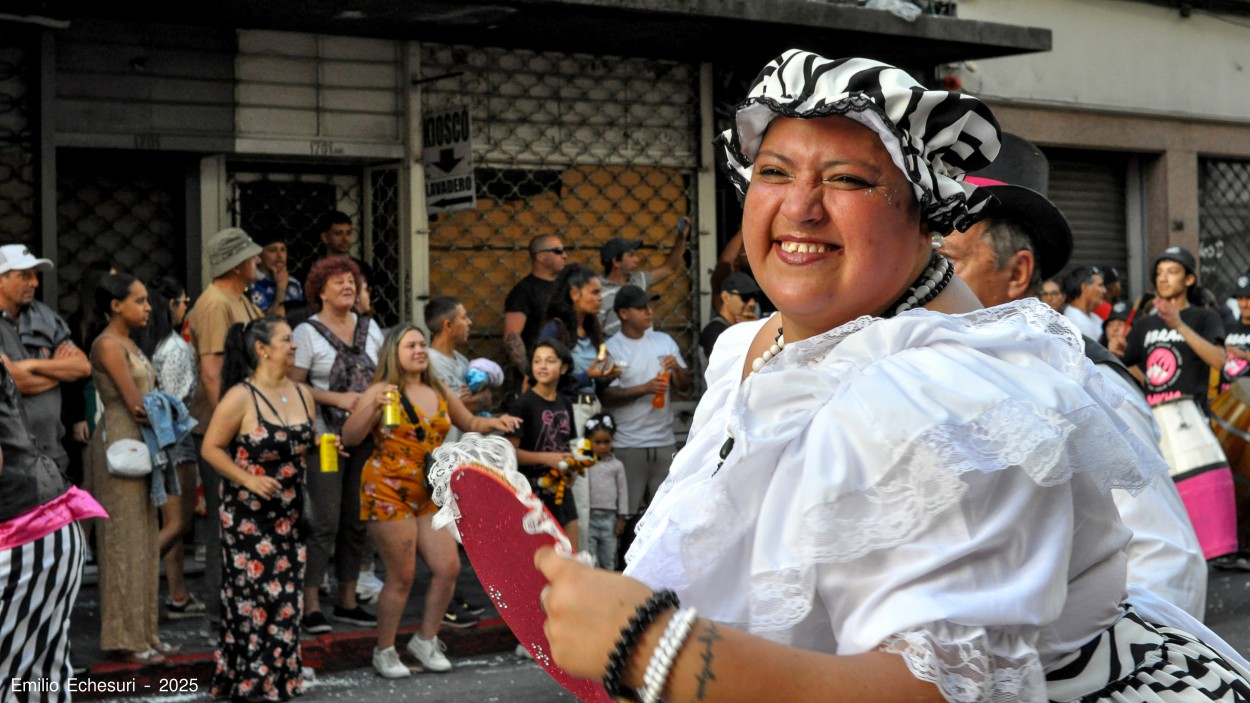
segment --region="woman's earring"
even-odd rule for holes
[[[930,239],[931,245],[934,250],[940,249],[943,245],[944,237],[940,234],[935,232],[930,234]]]
[[[266,351],[263,355],[264,360],[268,360],[270,357],[269,353],[267,352]]]

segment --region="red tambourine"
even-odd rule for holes
[[[455,518],[455,527],[476,574],[504,621],[537,663],[558,683],[582,701],[589,703],[612,703],[611,699],[600,681],[571,676],[553,662],[543,628],[546,617],[539,604],[540,593],[547,584],[546,578],[534,567],[533,556],[539,548],[550,545],[567,552],[570,543],[559,526],[513,467],[498,468],[481,460],[493,458],[479,454],[471,461],[460,451],[435,455],[435,466],[431,468],[431,481],[435,487],[435,499],[443,508],[436,520],[436,526]],[[462,442],[483,442],[500,438],[466,435]]]

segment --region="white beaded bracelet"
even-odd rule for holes
[[[660,700],[660,695],[669,676],[676,657],[690,633],[697,618],[696,608],[683,608],[676,611],[670,620],[649,661],[643,677],[643,688],[639,698],[644,703],[655,703]]]

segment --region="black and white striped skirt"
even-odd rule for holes
[[[1187,632],[1146,622],[1128,605],[1126,612],[1119,622],[1075,652],[1062,659],[1047,674],[1048,697],[1053,701],[1079,701],[1083,703],[1098,701],[1165,703],[1211,701],[1250,702],[1250,673]]]
[[[26,700],[35,701],[67,699],[66,683],[73,674],[69,659],[69,631],[71,611],[81,583],[84,555],[84,537],[79,525],[75,521],[41,538],[17,547],[0,551],[0,696],[0,700]],[[27,687],[25,695],[4,690],[16,680]]]

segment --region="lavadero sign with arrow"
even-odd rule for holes
[[[422,158],[425,170],[427,211],[431,213],[475,208],[476,203],[471,144],[471,128],[469,110],[464,106],[427,114],[423,120],[423,145]]]

